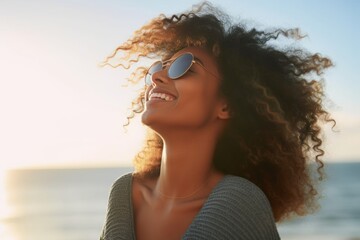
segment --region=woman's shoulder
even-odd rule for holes
[[[252,201],[258,201],[270,206],[270,204],[266,196],[262,190],[256,185],[250,181],[244,178],[238,176],[230,175],[225,175],[224,177],[215,188],[213,192],[213,197],[220,197],[229,201],[233,200],[237,202],[250,200]]]
[[[274,220],[271,206],[269,200],[261,189],[257,185],[246,179],[238,176],[230,175],[226,175],[215,188],[206,203],[208,208],[214,211],[222,212],[227,214],[229,218],[233,218],[234,221],[243,222],[250,221],[258,223],[265,220],[269,223],[274,223]]]
[[[125,186],[131,183],[132,179],[133,173],[127,173],[123,175],[119,177],[118,176],[118,180],[117,178],[112,185],[112,188],[118,188],[122,186]]]
[[[270,203],[268,199],[264,193],[258,186],[246,179],[238,176],[226,175],[221,182],[217,185],[212,193],[209,198],[207,203],[211,209],[212,208],[226,212],[239,220],[244,219],[250,219],[258,221],[262,221],[262,219],[266,219],[270,222],[274,222],[272,210]]]
[[[262,190],[250,181],[238,176],[226,175],[216,186],[186,234],[185,239],[191,238],[202,239],[279,239],[270,204]]]
[[[116,180],[114,182],[111,187],[110,194],[110,198],[113,199],[113,198],[126,197],[129,193],[130,195],[132,180],[132,173],[128,173],[123,175]]]
[[[118,178],[113,184],[111,188],[108,204],[106,219],[103,230],[102,234],[101,239],[118,239],[119,237],[122,239],[133,239],[133,227],[131,219],[132,219],[132,206],[130,203],[131,190],[132,178],[132,173],[128,173]]]

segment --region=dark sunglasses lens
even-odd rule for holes
[[[152,84],[152,75],[157,72],[162,70],[162,62],[158,61],[159,62],[156,62],[149,68],[147,73],[145,77],[145,83],[148,87],[149,86]]]
[[[192,64],[193,58],[192,54],[186,53],[185,53],[174,60],[171,64],[169,69],[168,70],[168,76],[172,79],[176,79],[180,77],[185,74]]]

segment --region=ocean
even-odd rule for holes
[[[108,194],[112,183],[120,176],[133,170],[129,168],[105,168],[103,169],[63,169],[41,170],[13,170],[6,173],[2,182],[0,181],[0,240],[98,240],[104,221],[106,211]],[[315,214],[278,224],[278,229],[282,239],[295,240],[303,239],[312,240],[360,240],[360,163],[332,163],[327,165],[327,179],[322,185],[321,209]]]

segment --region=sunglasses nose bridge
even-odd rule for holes
[[[150,83],[151,85],[164,84],[168,83],[172,80],[168,77],[168,68],[161,67],[161,68],[154,72],[149,76],[150,78]]]

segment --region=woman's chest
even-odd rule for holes
[[[165,239],[169,240],[174,239],[179,240],[184,235],[203,205],[204,199],[185,203],[170,203],[160,202],[156,203],[138,202],[134,207],[134,218],[136,239],[139,240]]]

